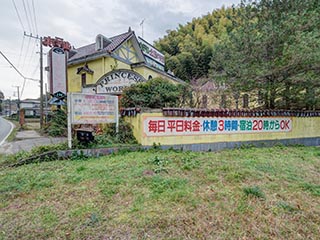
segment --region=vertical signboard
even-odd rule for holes
[[[65,51],[61,48],[57,47],[53,47],[49,52],[48,58],[49,68],[49,83],[50,93],[55,94],[53,93],[60,92],[66,94],[67,90],[67,76],[66,72],[67,70],[66,59],[66,55]]]

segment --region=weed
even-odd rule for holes
[[[85,156],[84,152],[81,150],[77,151],[73,151],[72,156],[71,155],[70,160],[76,161],[87,160],[89,158],[86,154]]]
[[[320,196],[320,185],[313,184],[309,183],[306,183],[302,184],[302,189],[309,192],[313,195],[316,196]]]
[[[152,150],[157,150],[155,151],[161,150],[161,144],[160,143],[156,144],[155,141],[152,146]]]
[[[149,159],[149,162],[155,165],[156,165],[156,167],[153,171],[156,173],[164,172],[168,172],[167,168],[165,167],[168,165],[169,161],[165,158],[157,156],[153,156],[155,157]]]
[[[81,172],[87,169],[86,168],[85,166],[81,166],[76,169],[77,172]]]
[[[245,196],[250,197],[250,196],[258,198],[264,199],[266,198],[264,193],[263,192],[258,186],[255,186],[251,187],[247,187],[243,188],[243,193],[244,191]]]
[[[256,146],[252,144],[241,144],[240,147],[240,149],[251,149],[256,148]]]
[[[96,213],[91,213],[90,217],[89,218],[86,222],[85,225],[88,226],[93,227],[95,225],[99,222],[99,219]]]
[[[187,170],[191,170],[197,168],[201,167],[200,166],[200,161],[193,156],[186,156],[188,157],[183,157],[182,156],[181,161],[183,165],[182,164],[182,169]]]
[[[249,173],[246,173],[246,171],[232,171],[228,172],[226,176],[226,180],[228,180],[230,182],[238,182],[243,181],[247,177]]]
[[[277,203],[277,207],[289,212],[292,212],[297,211],[297,208],[296,208],[292,206],[286,202],[282,201],[281,201]]]

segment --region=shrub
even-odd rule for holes
[[[176,85],[167,80],[159,78],[155,78],[143,83],[136,84],[124,89],[123,94],[121,100],[121,105],[124,107],[144,107],[153,108],[172,107],[176,107],[180,105],[184,102],[187,95],[189,91],[187,86],[182,84]]]
[[[63,136],[67,136],[67,116],[66,112],[60,109],[56,109],[58,110],[53,111],[51,115],[49,116],[48,120],[49,120],[47,125],[45,126],[44,130],[47,135],[54,137]]]
[[[137,142],[133,134],[132,129],[130,124],[120,119],[119,124],[119,130],[117,134],[116,129],[116,124],[114,123],[107,124],[102,134],[95,136],[95,144],[100,145],[110,145],[119,143],[122,144],[136,144]]]

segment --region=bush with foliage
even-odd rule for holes
[[[45,133],[53,137],[63,136],[67,136],[67,114],[64,110],[60,109],[58,109],[54,111],[49,115],[48,122],[44,129]]]
[[[102,145],[123,144],[136,144],[137,142],[133,134],[131,125],[121,119],[120,118],[119,126],[119,130],[117,134],[116,129],[115,123],[111,123],[106,125],[104,129],[102,134],[98,135],[95,136],[95,142],[94,144],[98,145]]]
[[[123,107],[147,107],[152,108],[173,107],[177,107],[183,105],[187,100],[190,95],[190,91],[187,85],[181,84],[174,84],[167,80],[159,78],[155,78],[150,80],[146,82],[136,84],[124,89],[123,94],[121,99],[121,103]]]

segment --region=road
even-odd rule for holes
[[[0,118],[0,146],[2,145],[11,132],[13,128],[13,124],[12,124],[8,121],[4,119],[1,116]]]

